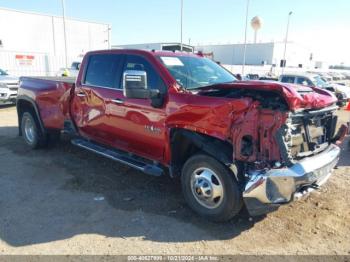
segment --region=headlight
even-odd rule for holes
[[[5,84],[7,83],[0,83],[0,88],[7,88],[9,87]]]

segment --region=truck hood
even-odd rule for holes
[[[336,103],[337,99],[331,92],[322,89],[316,88],[310,88],[298,85],[287,84],[270,81],[241,81],[231,83],[214,85],[206,87],[201,88],[200,93],[210,91],[208,90],[231,89],[242,89],[262,91],[269,91],[275,93],[279,93],[284,99],[288,105],[290,110],[294,111],[302,109],[318,109],[326,107]]]

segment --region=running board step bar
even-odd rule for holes
[[[75,139],[72,139],[71,142],[74,145],[110,159],[127,165],[143,172],[147,174],[155,176],[159,176],[163,175],[163,169],[159,166],[155,164],[147,163],[140,158],[137,158],[129,154],[122,151],[108,148],[86,140],[84,139],[79,138]]]

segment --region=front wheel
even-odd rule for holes
[[[189,206],[199,214],[211,220],[221,222],[226,221],[232,218],[241,210],[242,204],[242,195],[240,191],[236,180],[232,171],[215,159],[209,156],[203,154],[199,154],[188,159],[183,168],[181,180],[184,196]]]

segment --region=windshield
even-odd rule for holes
[[[315,76],[314,78],[313,76],[313,80],[312,78],[314,84],[316,85],[314,86],[321,87],[326,87],[328,86],[327,82],[323,80],[321,76]]]
[[[8,75],[4,70],[0,69],[0,76],[3,76]]]
[[[163,63],[170,73],[176,80],[180,85],[186,89],[195,89],[207,86],[216,84],[233,82],[237,80],[233,75],[223,68],[214,62],[206,58],[199,57],[181,56],[160,56],[159,59]]]

